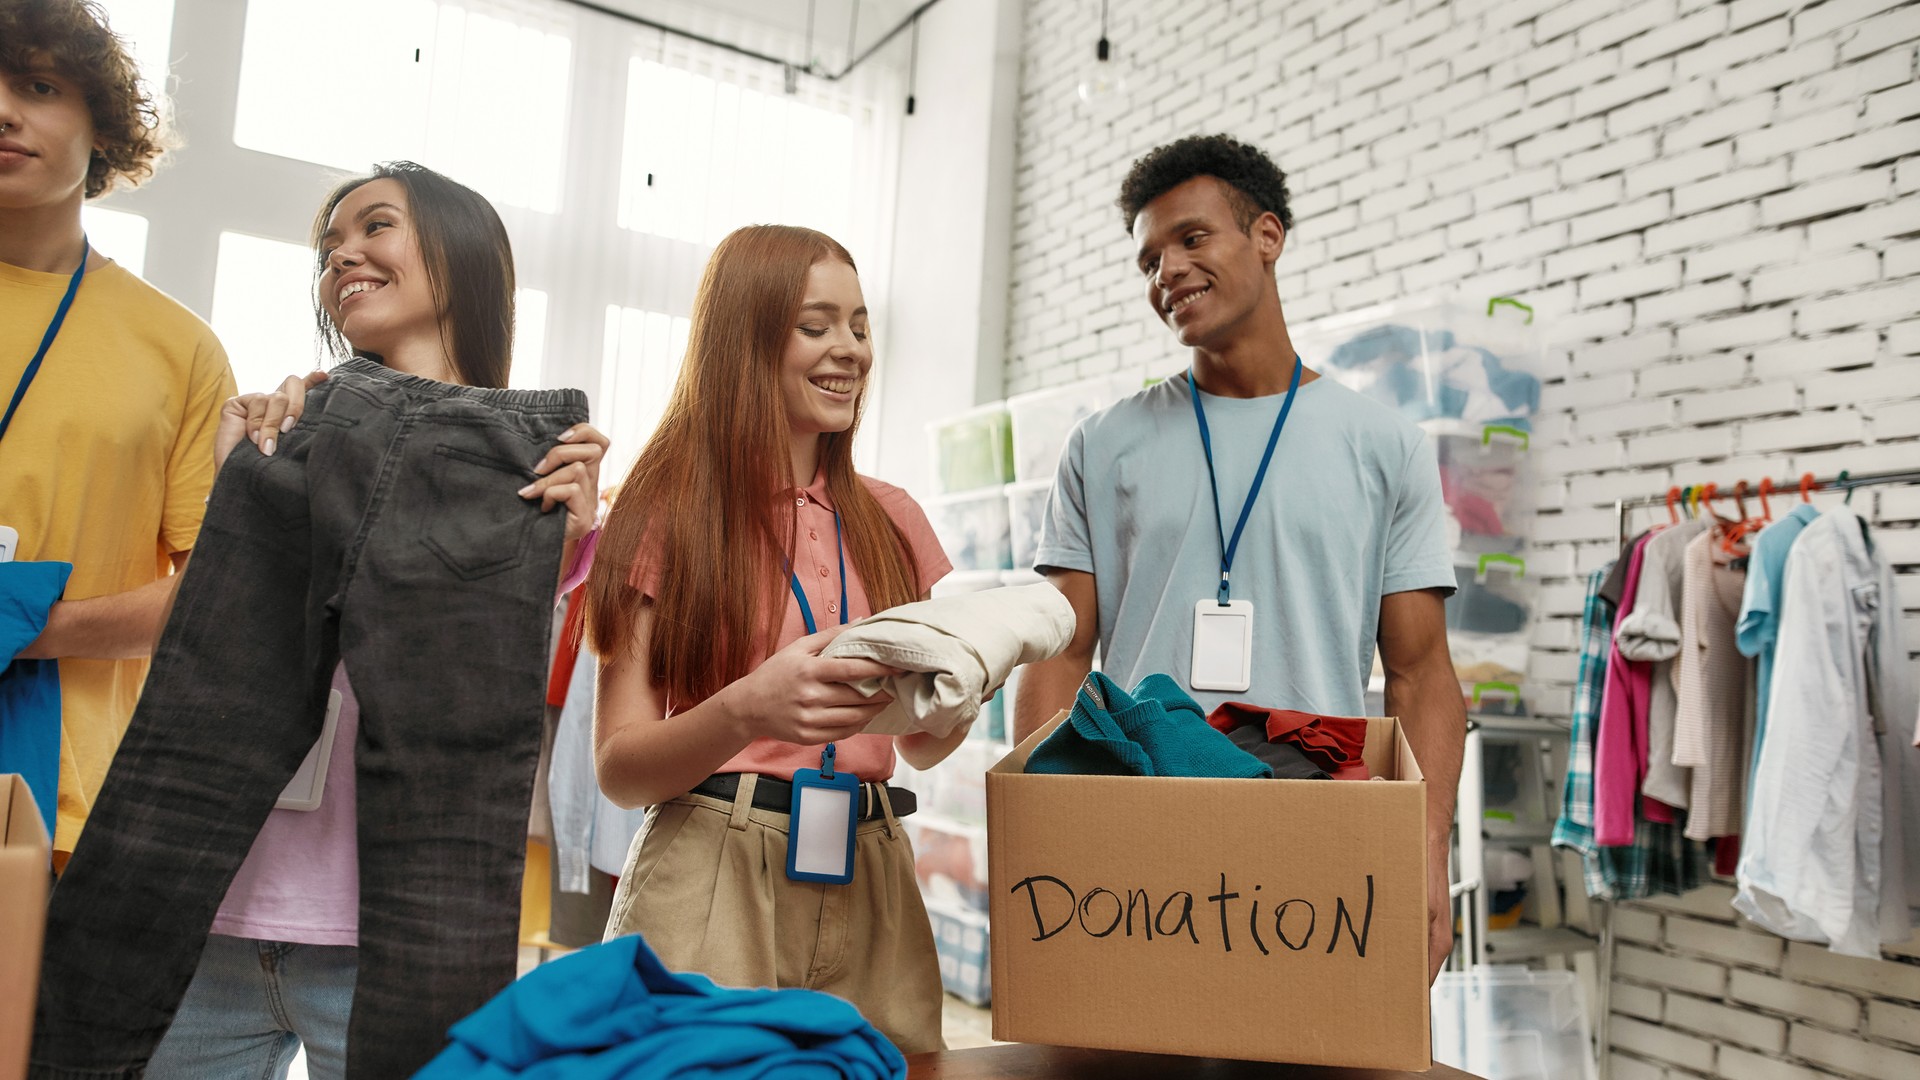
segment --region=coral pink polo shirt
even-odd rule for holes
[[[779,496],[794,501],[798,524],[793,570],[821,630],[841,623],[840,560],[836,543],[836,515],[823,473],[804,489],[788,489]],[[904,490],[869,477],[859,477],[907,540],[922,594],[952,568],[922,508]],[[819,767],[822,749],[759,737],[716,772],[752,772],[788,781],[797,769]],[[892,777],[895,758],[892,736],[860,735],[836,743],[836,769],[850,771],[864,781],[883,781]],[[767,656],[807,635],[799,604],[783,580],[779,594],[786,601],[778,634]],[[846,568],[847,623],[857,621],[874,613],[856,568],[848,561]],[[644,547],[637,555],[631,581],[644,595],[655,596],[660,568]],[[669,702],[670,712],[691,707]]]

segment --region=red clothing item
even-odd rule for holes
[[[1649,796],[1641,795],[1641,815],[1647,822],[1669,824],[1679,824],[1681,819],[1678,809]]]
[[[1443,468],[1441,472],[1443,499],[1452,510],[1463,531],[1472,534],[1500,537],[1504,532],[1498,507],[1484,495],[1465,489],[1453,469]]]
[[[584,585],[574,588],[565,624],[552,660],[546,703],[554,708],[564,706],[583,639],[586,608]]]
[[[1250,723],[1264,727],[1269,742],[1287,742],[1298,746],[1307,757],[1337,780],[1370,780],[1371,776],[1363,760],[1368,722],[1363,718],[1331,717],[1289,710],[1271,709],[1245,703],[1230,702],[1220,705],[1208,718],[1209,725],[1223,734]]]

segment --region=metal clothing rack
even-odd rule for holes
[[[1851,491],[1860,488],[1891,484],[1920,483],[1920,469],[1854,475],[1845,472],[1833,477],[1809,480],[1805,477],[1781,481],[1775,484],[1771,492],[1771,497],[1788,498],[1798,495],[1805,481],[1808,491]],[[1662,494],[1615,500],[1616,534],[1622,547],[1628,542],[1627,519],[1632,510],[1667,505],[1676,488]],[[1747,482],[1739,480],[1734,486],[1722,488],[1715,485],[1699,486],[1713,493],[1708,498],[1734,497],[1736,487]],[[1752,497],[1757,494],[1758,488],[1748,486],[1741,497]]]
[[[1600,1075],[1606,1078],[1610,1073],[1607,1049],[1610,1043],[1610,998],[1614,945],[1613,916],[1616,904],[1598,901],[1599,947],[1598,1007],[1594,1024]],[[1769,496],[1791,499],[1805,491],[1852,491],[1860,488],[1897,484],[1920,484],[1920,468],[1856,475],[1846,472],[1828,478],[1812,478],[1811,474],[1773,484]],[[1632,510],[1667,506],[1679,488],[1671,488],[1665,493],[1615,500],[1616,534],[1622,547],[1629,543],[1628,516]],[[1704,501],[1725,497],[1752,497],[1760,493],[1757,487],[1738,480],[1733,487],[1699,486],[1708,493]]]

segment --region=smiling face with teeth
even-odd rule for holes
[[[781,357],[781,383],[789,424],[796,439],[845,431],[853,426],[873,357],[869,336],[868,314],[856,270],[848,264],[832,259],[815,263],[810,269],[804,297]]]
[[[1273,213],[1261,214],[1246,228],[1239,223],[1228,187],[1216,177],[1200,175],[1175,186],[1143,207],[1134,221],[1133,236],[1138,246],[1137,266],[1144,279],[1146,297],[1161,321],[1174,331],[1181,344],[1205,351],[1223,351],[1253,323],[1255,314],[1269,298],[1278,311],[1273,266],[1284,243],[1284,231]]]
[[[357,186],[335,206],[318,248],[323,266],[316,286],[323,311],[355,351],[393,359],[412,353],[424,344],[439,350],[440,318],[409,204],[407,190],[397,179],[379,178]]]

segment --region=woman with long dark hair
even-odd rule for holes
[[[191,985],[145,1073],[156,1080],[284,1077],[296,1050],[304,1046],[314,1080],[343,1076],[358,960],[360,902],[354,753],[360,713],[344,663],[333,673],[336,725],[318,808],[273,810],[227,893]],[[314,307],[321,336],[336,359],[369,358],[402,375],[468,386],[498,388],[507,386],[514,325],[514,268],[507,234],[490,204],[474,191],[422,166],[399,161],[336,186],[314,220]],[[534,470],[543,475],[518,494],[567,513],[567,567],[596,513],[597,471],[607,440],[589,425],[571,427]],[[229,401],[215,446],[220,461],[249,438],[267,455],[303,412],[304,391],[326,376],[291,377],[279,393],[246,395]],[[486,629],[449,625],[447,634],[484,633]]]
[[[632,468],[608,519],[589,583],[591,635],[602,664],[596,719],[597,773],[604,792],[621,805],[653,807],[620,880],[608,933],[641,932],[669,968],[701,972],[727,985],[815,988],[847,998],[905,1053],[939,1048],[942,994],[932,936],[914,877],[911,847],[894,809],[902,794],[887,786],[897,753],[921,769],[942,760],[966,734],[889,736],[861,733],[888,700],[864,698],[846,684],[892,671],[872,662],[819,656],[843,624],[922,597],[950,567],[920,507],[901,489],[855,474],[850,450],[873,364],[868,312],[851,255],[830,237],[802,228],[757,225],[733,232],[715,249],[696,297],[685,359],[664,418]],[[851,804],[851,881],[837,884],[789,874],[791,782],[809,770],[859,781]]]

